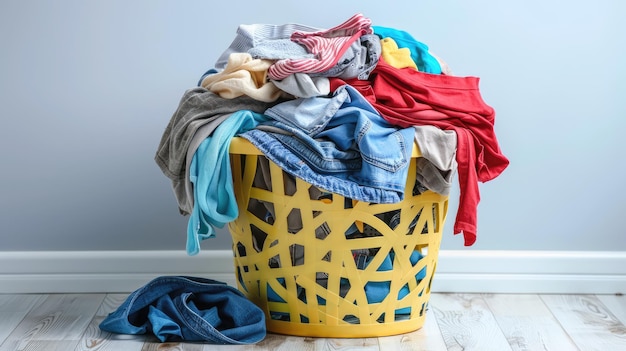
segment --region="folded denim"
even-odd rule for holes
[[[264,340],[266,333],[264,312],[236,289],[222,282],[204,278],[180,276],[161,276],[130,294],[124,303],[106,317],[99,325],[100,329],[113,333],[134,335],[152,333],[162,342],[171,341],[201,341],[217,344],[251,344]]]

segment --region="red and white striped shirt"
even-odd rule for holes
[[[372,21],[361,14],[356,14],[343,23],[337,26],[327,30],[314,32],[295,31],[289,39],[304,46],[308,52],[314,54],[316,58],[300,59],[285,59],[279,60],[270,66],[268,70],[268,77],[275,80],[281,80],[294,73],[317,73],[327,71],[337,64],[339,60],[350,46],[363,35],[374,33],[371,27]]]

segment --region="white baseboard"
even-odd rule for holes
[[[88,293],[92,292],[125,293],[133,291],[157,276],[166,275],[178,275],[199,276],[235,284],[232,253],[226,250],[214,251],[205,250],[195,257],[188,256],[182,251],[62,251],[0,252],[0,293]],[[478,251],[466,250],[450,251],[442,250],[440,254],[432,291],[437,292],[497,293],[558,293],[603,294],[626,293],[626,252],[548,251]]]

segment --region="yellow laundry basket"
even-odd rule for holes
[[[403,201],[395,204],[378,204],[355,201],[317,188],[302,180],[287,174],[245,139],[235,137],[230,146],[230,153],[234,187],[239,209],[239,217],[228,225],[232,235],[235,271],[239,290],[265,312],[268,331],[281,334],[317,337],[377,337],[411,332],[423,327],[433,276],[436,268],[442,230],[447,212],[448,197],[429,191],[417,192],[415,178],[418,147],[414,147]]]

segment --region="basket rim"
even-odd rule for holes
[[[263,153],[250,142],[246,139],[241,137],[233,137],[230,144],[229,151],[230,154],[258,155],[263,155]],[[422,156],[417,143],[413,142],[413,146],[411,156],[413,158],[417,158]]]

